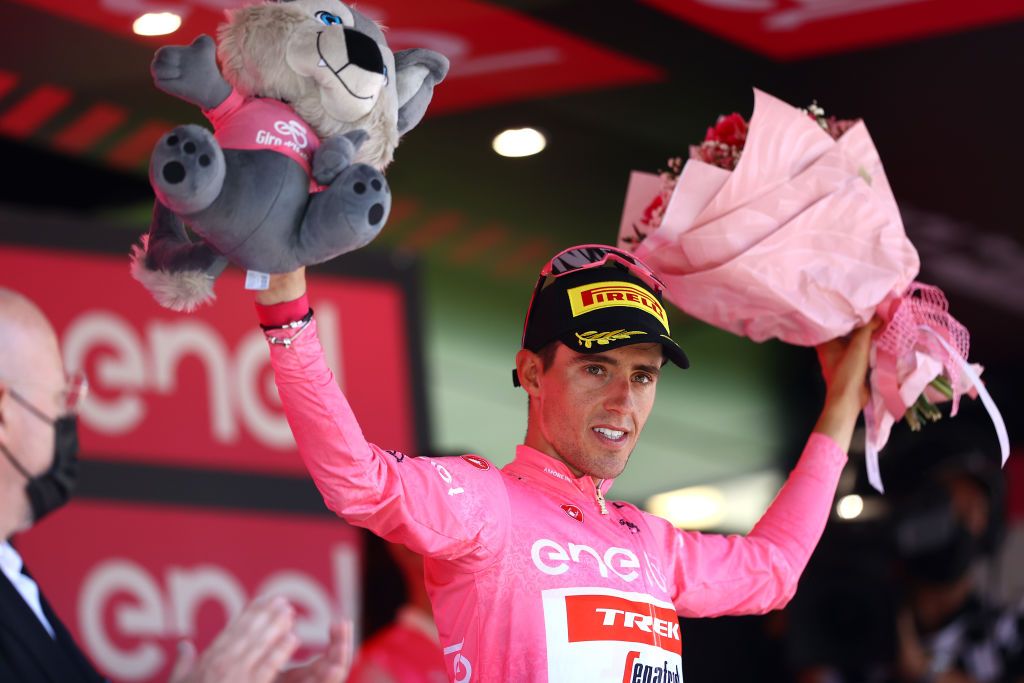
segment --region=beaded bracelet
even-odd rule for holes
[[[267,339],[269,343],[289,347],[295,339],[301,335],[309,325],[313,317],[313,309],[309,308],[307,312],[301,319],[278,326],[259,325],[266,333],[275,330],[297,330],[294,334],[289,337],[279,337],[267,335]]]

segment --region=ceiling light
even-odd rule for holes
[[[175,13],[167,12],[161,12],[159,13],[147,13],[137,18],[133,24],[133,30],[136,34],[144,36],[155,36],[164,35],[172,33],[180,28],[182,21],[181,17]]]
[[[492,145],[495,152],[502,156],[509,157],[523,157],[537,154],[546,147],[546,138],[540,131],[527,127],[516,129],[508,129],[497,135],[494,139]]]
[[[725,515],[725,498],[718,488],[707,486],[694,486],[656,495],[648,499],[646,507],[648,511],[670,521],[674,526],[689,529],[704,529],[713,528],[721,522]]]
[[[864,501],[862,497],[855,494],[843,496],[838,502],[836,508],[837,515],[842,519],[847,520],[851,520],[859,517],[864,510]]]

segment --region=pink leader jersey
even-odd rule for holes
[[[327,365],[314,327],[301,333],[289,347],[271,344],[271,357],[283,406],[303,459],[328,507],[344,519],[425,556],[425,578],[450,679],[459,683],[477,682],[576,681],[583,682],[682,681],[681,636],[677,615],[699,617],[764,613],[784,606],[794,594],[800,575],[824,527],[846,454],[825,435],[812,434],[796,467],[770,508],[747,537],[712,535],[676,530],[670,523],[626,503],[604,500],[612,481],[597,486],[589,476],[575,477],[562,462],[524,445],[517,446],[515,461],[500,470],[478,455],[419,459],[368,443]],[[271,323],[273,306],[260,311],[264,323]]]
[[[278,100],[266,98],[247,98],[232,88],[230,95],[219,105],[203,112],[214,127],[214,136],[223,149],[262,150],[275,151],[296,161],[310,177],[310,192],[320,191],[325,188],[312,179],[312,158],[321,141],[313,129],[288,105]]]

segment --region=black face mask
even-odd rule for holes
[[[32,414],[52,424],[55,430],[55,441],[53,463],[47,471],[36,477],[32,477],[22,465],[4,445],[0,443],[0,449],[11,463],[28,481],[26,491],[32,510],[34,521],[38,521],[46,515],[67,503],[77,483],[79,473],[77,419],[74,415],[63,416],[52,420],[13,391],[11,395],[30,410]]]

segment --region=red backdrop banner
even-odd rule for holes
[[[90,394],[80,413],[82,457],[110,461],[256,472],[306,475],[274,387],[267,346],[256,322],[251,293],[243,289],[244,273],[231,268],[216,281],[217,302],[187,316],[161,308],[128,273],[128,257],[5,246],[0,252],[0,270],[6,280],[39,305],[57,329],[68,370],[84,370],[90,381]],[[405,292],[398,280],[310,276],[310,293],[326,354],[368,437],[383,447],[418,453],[410,347],[420,347],[407,325]]]
[[[30,531],[14,540],[47,598],[96,666],[115,681],[165,681],[175,660],[177,641],[191,638],[202,651],[231,618],[256,596],[270,594],[286,596],[297,610],[296,634],[302,642],[297,658],[324,650],[330,623],[344,616],[359,625],[361,548],[359,533],[336,518],[297,515],[229,512],[209,509],[76,500]]]

